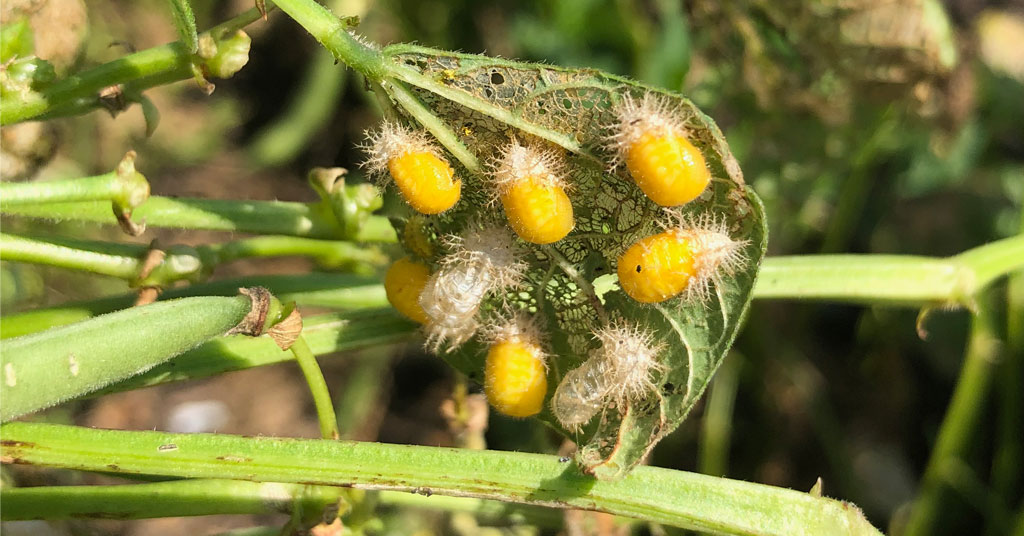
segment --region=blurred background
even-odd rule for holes
[[[329,2],[336,14],[360,16],[359,31],[376,43],[413,42],[427,46],[570,66],[598,68],[684,93],[722,127],[748,181],[766,202],[771,232],[768,254],[887,253],[945,256],[1021,232],[1024,195],[1024,2],[1017,0],[820,0],[803,2],[679,0],[498,0],[346,0]],[[898,534],[933,445],[964,357],[970,318],[966,311],[935,312],[924,321],[927,338],[918,337],[916,309],[756,301],[738,341],[700,407],[651,455],[651,464],[809,491],[820,476],[825,495],[855,502],[878,528]],[[346,166],[359,181],[362,133],[380,118],[362,79],[335,65],[303,29],[279,12],[246,28],[253,39],[248,66],[207,96],[191,81],[148,91],[162,118],[151,137],[138,105],[116,116],[100,111],[81,117],[2,128],[3,180],[69,178],[107,172],[132,148],[156,195],[314,201],[304,176],[314,166]],[[466,385],[438,359],[425,355],[416,342],[322,360],[348,438],[399,443],[466,446],[553,453],[567,446],[539,422],[487,415],[476,385]],[[317,437],[315,414],[297,367],[288,364],[119,394],[51,410],[46,419],[102,427]],[[1002,346],[996,379],[963,467],[949,481],[940,525],[942,534],[1006,534],[1022,498],[1024,347],[1018,338]],[[27,14],[35,31],[36,52],[64,74],[177,39],[165,2],[50,0],[4,0],[3,23]],[[3,313],[128,291],[127,283],[53,269],[3,263]],[[527,533],[616,533],[601,521],[569,516],[570,526],[535,529],[422,510],[381,508],[384,534],[465,534]],[[53,534],[205,534],[254,524],[254,519],[216,518],[181,520],[75,522],[52,526]],[[125,241],[116,229],[4,219],[5,230]],[[319,267],[300,259],[240,261],[218,268],[212,277],[307,271]],[[249,2],[192,0],[201,30],[252,6]],[[138,241],[195,244],[226,240],[226,233],[150,230]],[[24,484],[89,482],[98,477],[36,472],[15,475]],[[474,418],[453,419],[453,396]],[[1016,320],[999,312],[993,325],[1001,332]],[[674,533],[657,527],[632,526],[633,533]],[[991,299],[1007,301],[998,287]]]

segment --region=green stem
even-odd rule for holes
[[[7,125],[42,116],[49,118],[77,113],[83,113],[99,106],[98,94],[102,89],[120,84],[124,85],[123,92],[128,95],[138,94],[146,88],[192,78],[194,62],[203,62],[202,58],[190,53],[180,41],[131,54],[57,81],[41,92],[40,98],[24,101],[9,99],[0,104],[0,124]],[[204,33],[216,39],[223,35],[228,35],[261,18],[257,9],[251,9]]]
[[[1011,275],[1008,281],[1006,295],[1007,304],[1006,347],[1005,358],[999,366],[996,436],[991,472],[991,484],[993,491],[1008,509],[1020,495],[1024,464],[1024,402],[1020,394],[1024,391],[1024,270]],[[990,534],[1000,534],[1003,528],[991,524]],[[1022,232],[1024,232],[1024,218],[1022,218]]]
[[[143,277],[139,277],[149,247],[137,244],[126,244],[64,238],[32,238],[0,233],[0,258],[9,261],[27,262],[83,271],[120,278],[130,282],[134,285],[167,286],[179,280],[196,280],[213,271],[217,266],[241,259],[292,256],[303,256],[313,258],[322,266],[332,268],[360,268],[385,265],[387,257],[374,248],[359,247],[353,243],[283,236],[264,236],[217,244],[200,245],[194,248],[176,245],[166,247],[164,259]]]
[[[153,227],[185,229],[197,229],[285,235],[327,239],[344,239],[342,229],[330,209],[319,202],[309,203],[274,201],[248,201],[176,198],[153,196],[134,211],[134,217]],[[84,221],[117,225],[117,220],[111,212],[109,206],[101,202],[69,202],[14,206],[4,209],[5,213],[42,219]],[[354,239],[361,242],[397,242],[396,235],[387,218],[379,216],[370,216]]]
[[[525,524],[560,530],[564,524],[564,517],[560,511],[554,509],[531,506],[509,504],[496,501],[471,498],[436,495],[428,497],[420,494],[389,491],[379,491],[377,498],[379,504],[383,505],[452,512],[464,512],[472,514],[480,523]]]
[[[480,164],[475,154],[470,151],[454,133],[409,90],[406,86],[399,82],[388,82],[388,92],[402,108],[411,115],[427,130],[471,173],[480,173]]]
[[[251,437],[210,434],[179,434],[101,430],[67,426],[17,422],[4,425],[2,458],[5,462],[82,470],[97,470],[196,478],[215,477],[254,481],[299,482],[473,497],[552,507],[591,509],[680,527],[729,534],[881,534],[853,507],[841,502],[787,489],[641,465],[620,481],[601,481],[580,474],[575,466],[548,455],[359,442]]]
[[[203,262],[195,250],[185,247],[172,247],[162,262],[147,276],[140,281],[139,275],[143,267],[142,259],[148,248],[142,245],[101,242],[59,237],[47,238],[33,238],[0,233],[0,258],[6,261],[26,262],[82,271],[119,278],[135,283],[164,286],[179,280],[196,280],[204,268]]]
[[[961,372],[951,400],[920,484],[919,494],[912,507],[909,519],[903,532],[904,536],[921,536],[935,533],[934,525],[943,507],[944,477],[950,465],[958,462],[974,439],[973,434],[979,416],[983,414],[999,351],[999,342],[990,305],[986,302],[978,311],[973,320],[968,347]]]
[[[283,302],[294,301],[304,306],[324,307],[346,309],[361,309],[387,307],[388,303],[384,289],[377,279],[345,274],[310,273],[301,275],[276,275],[236,278],[169,289],[160,295],[162,300],[191,296],[218,295],[234,295],[240,287],[261,286],[267,288]],[[4,315],[0,321],[2,339],[19,336],[87,319],[94,316],[130,307],[138,297],[135,293],[68,304],[55,307],[32,310],[20,313]]]
[[[275,0],[276,5],[304,28],[339,60],[362,74],[371,82],[378,82],[384,75],[384,64],[380,52],[362,43],[349,31],[347,19],[340,18],[325,7],[311,0]]]
[[[742,356],[734,354],[727,356],[714,377],[710,389],[702,429],[700,448],[698,455],[698,468],[701,473],[710,475],[723,476],[727,474],[732,430],[733,410],[739,382],[739,374],[742,364]]]
[[[146,178],[134,168],[134,153],[129,153],[114,171],[96,176],[67,180],[35,182],[0,182],[0,209],[18,205],[44,203],[78,201],[101,201],[111,202],[125,209],[132,209],[143,203],[149,196],[150,188]]]
[[[315,259],[321,266],[333,268],[356,265],[364,263],[372,265],[385,265],[388,258],[376,249],[364,247],[348,242],[285,236],[264,236],[216,244],[211,244],[196,247],[201,257],[209,260],[205,269],[209,270],[217,265],[241,259],[259,257],[303,256]]]
[[[326,382],[316,359],[304,337],[300,335],[290,348],[311,391],[318,417],[322,439],[340,439],[340,434],[338,430],[337,420]]]
[[[111,383],[139,374],[236,326],[250,312],[251,302],[247,296],[187,298],[132,308],[44,332],[6,340],[0,358],[3,380],[0,385],[3,401],[0,418],[6,421],[94,391]]]
[[[814,255],[768,258],[764,262],[754,289],[754,297],[764,299],[811,299],[870,304],[903,305],[956,304],[973,308],[973,297],[996,279],[1024,267],[1024,234],[987,244],[952,257],[942,258],[896,255]]]
[[[227,336],[215,338],[179,356],[172,361],[159,365],[143,373],[98,391],[97,395],[126,391],[165,383],[203,378],[234,371],[286,362],[296,359],[291,352],[282,350],[268,337]],[[318,315],[304,319],[303,336],[312,355],[322,355],[405,342],[414,334],[417,326],[389,309]]]
[[[341,489],[333,487],[210,479],[196,479],[126,485],[72,486],[47,486],[24,488],[13,488],[7,485],[0,489],[0,498],[4,506],[0,520],[49,520],[86,518],[129,519],[232,514],[259,514],[290,513],[294,510],[303,511],[320,511],[337,503],[341,496]]]

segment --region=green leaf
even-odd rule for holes
[[[188,0],[168,0],[168,2],[174,22],[183,43],[190,53],[196,53],[198,50],[198,33],[194,15],[190,4]]]
[[[626,475],[663,437],[679,426],[705,389],[735,337],[751,297],[751,290],[764,251],[767,233],[761,202],[743,182],[742,174],[717,126],[686,97],[595,70],[570,69],[447,52],[406,45],[385,48],[382,87],[397,102],[396,112],[430,131],[459,161],[464,199],[453,209],[429,220],[438,235],[460,232],[471,219],[505,223],[500,211],[481,211],[493,194],[479,171],[513,138],[535,137],[564,148],[577,227],[570,235],[550,247],[522,244],[529,267],[529,287],[519,294],[492,297],[481,310],[499,310],[503,301],[541,316],[555,356],[549,363],[549,398],[565,373],[579,365],[597,345],[592,334],[602,326],[601,317],[622,317],[654,331],[667,350],[659,355],[669,371],[657,380],[658,391],[626,408],[606,407],[599,420],[580,435],[560,430],[581,444],[577,459],[586,470],[600,478],[615,479]],[[668,102],[685,123],[688,138],[702,151],[714,178],[708,192],[682,209],[686,215],[711,216],[726,225],[733,240],[745,240],[747,262],[734,274],[721,278],[707,303],[677,299],[654,306],[638,304],[616,289],[598,297],[591,288],[598,277],[615,272],[618,255],[636,240],[657,233],[668,215],[641,192],[622,168],[610,171],[609,126],[615,124],[614,107],[628,97],[638,98],[651,93]],[[443,358],[472,378],[481,381],[484,358],[479,340]],[[560,427],[548,409],[539,416],[556,428]],[[407,221],[396,220],[401,235]]]

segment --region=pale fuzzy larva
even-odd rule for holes
[[[454,177],[454,171],[439,149],[430,140],[425,132],[412,130],[396,123],[384,122],[377,132],[367,132],[368,141],[364,147],[370,156],[364,164],[372,176],[382,181],[388,177],[393,181],[408,204],[417,211],[424,214],[438,214],[454,206],[461,196],[461,180]]]
[[[551,401],[552,412],[561,425],[566,429],[576,431],[592,419],[605,405],[610,386],[606,362],[599,356],[592,356],[579,366],[565,374],[555,391]]]
[[[619,321],[606,326],[595,333],[600,345],[583,364],[565,375],[556,390],[551,403],[553,414],[566,429],[577,430],[604,408],[613,404],[622,409],[632,402],[640,401],[657,392],[657,385],[652,375],[666,371],[666,367],[658,358],[664,346],[653,344],[653,334],[623,321]]]
[[[702,153],[687,137],[683,123],[669,100],[647,92],[640,100],[629,95],[614,110],[617,120],[609,139],[619,161],[623,161],[637,186],[653,201],[662,206],[676,206],[685,204],[698,197],[707,187],[711,180],[711,175]]]
[[[487,328],[484,338],[489,346],[484,368],[484,390],[490,404],[499,412],[514,417],[528,417],[541,412],[547,391],[547,356],[538,330],[531,318],[521,313],[495,321]]]
[[[617,270],[620,286],[627,295],[640,303],[658,303],[682,294],[687,301],[702,301],[708,299],[710,284],[722,275],[731,273],[746,260],[742,249],[748,242],[733,240],[724,224],[716,222],[712,217],[690,218],[674,214],[675,223],[663,232],[642,238],[630,246],[618,259]]]
[[[499,151],[500,156],[491,163],[490,177],[497,195],[500,200],[509,223],[518,236],[528,242],[539,244],[555,243],[565,237],[574,227],[573,209],[566,191],[567,185],[564,179],[565,165],[561,158],[551,149],[535,144],[525,145],[514,140]]]
[[[519,259],[520,254],[507,230],[497,227],[477,228],[471,224],[471,229],[462,237],[448,237],[448,242],[453,251],[440,260],[441,268],[432,275],[420,296],[420,303],[428,319],[425,329],[427,334],[427,346],[436,354],[445,343],[449,352],[473,336],[480,326],[477,316],[481,302],[491,292],[519,286],[527,265]]]
[[[660,362],[659,355],[665,347],[660,344],[654,344],[654,336],[652,332],[640,328],[624,321],[619,321],[608,325],[597,331],[595,335],[601,345],[593,355],[605,362],[605,371],[609,378],[608,382],[607,397],[622,408],[629,402],[641,400],[658,389],[652,375],[666,371],[666,366]]]

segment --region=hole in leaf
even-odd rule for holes
[[[499,85],[504,83],[504,78],[502,74],[498,72],[492,72],[490,79],[491,83],[495,85]]]

